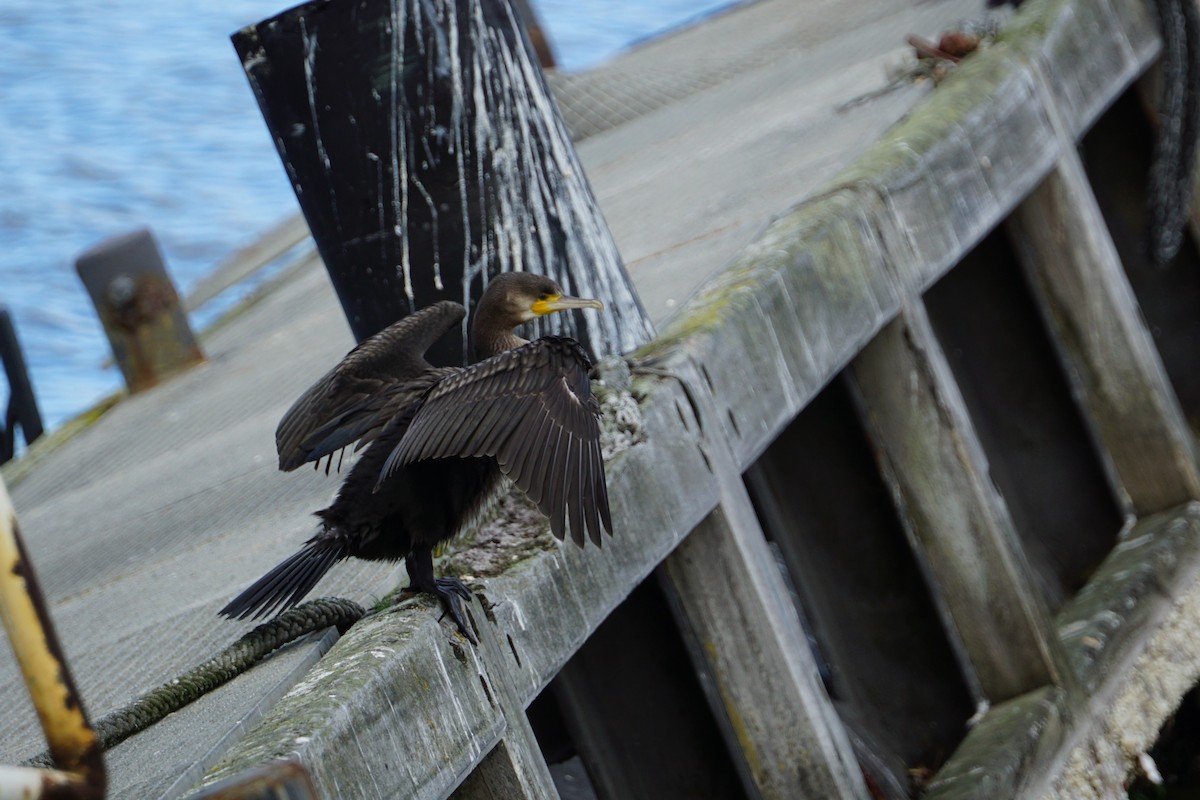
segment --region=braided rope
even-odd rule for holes
[[[138,698],[125,707],[103,717],[94,726],[103,749],[108,750],[135,734],[144,730],[245,671],[276,649],[309,633],[333,626],[343,633],[367,613],[359,604],[343,598],[321,598],[304,603],[253,629],[211,659]],[[47,751],[23,762],[24,767],[49,767],[53,764]]]
[[[1159,101],[1159,132],[1154,145],[1147,194],[1149,252],[1155,264],[1164,265],[1175,256],[1182,242],[1192,203],[1192,190],[1197,154],[1196,140],[1200,122],[1200,100],[1197,96],[1196,81],[1200,79],[1200,17],[1194,3],[1189,0],[1154,0],[1163,47],[1163,84]]]

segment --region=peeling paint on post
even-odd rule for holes
[[[602,298],[607,309],[586,319],[577,312],[544,323],[553,331],[570,330],[594,355],[631,350],[647,342],[653,332],[593,196],[560,115],[510,0],[393,0],[388,4],[316,0],[235,33],[233,40],[356,338],[361,340],[416,309],[446,298],[469,304],[483,292],[488,276],[513,269],[551,275],[571,293]],[[463,343],[442,341],[432,351],[435,362],[462,363]]]
[[[5,768],[0,774],[0,797],[72,797],[86,800],[104,797],[107,778],[99,740],[90,725],[64,656],[41,590],[20,534],[15,513],[2,479],[0,479],[0,623],[6,632],[43,729],[55,765],[64,771]]]

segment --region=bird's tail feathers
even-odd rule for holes
[[[221,609],[219,614],[232,619],[258,618],[284,611],[298,603],[333,565],[346,555],[344,543],[336,539],[318,537],[309,541],[302,549],[279,564]]]

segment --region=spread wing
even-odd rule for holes
[[[376,393],[364,397],[315,430],[301,442],[300,449],[306,454],[305,461],[316,462],[356,442],[355,451],[366,446],[392,425],[406,425],[428,391],[437,383],[448,375],[458,372],[460,368],[430,368],[413,379],[387,385]]]
[[[568,521],[574,542],[583,545],[585,533],[599,546],[602,529],[611,532],[612,526],[599,439],[599,407],[591,392],[588,374],[591,364],[586,354],[574,340],[561,337],[545,337],[457,371],[436,383],[414,411],[407,432],[385,464],[381,479],[406,463],[433,458],[491,456],[550,520],[552,533],[563,540]]]
[[[436,340],[464,319],[467,310],[461,305],[451,301],[441,301],[406,317],[365,340],[349,352],[342,361],[305,392],[283,416],[275,433],[280,470],[289,471],[322,457],[314,454],[314,446],[327,440],[332,429],[339,430],[342,439],[360,427],[365,419],[380,412],[379,402],[375,399],[387,393],[390,388],[414,379],[432,368],[424,359],[424,353]],[[357,436],[344,442],[342,447],[354,441]],[[321,454],[326,455],[341,448],[337,447]]]

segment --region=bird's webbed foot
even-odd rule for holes
[[[469,602],[472,597],[472,593],[462,581],[457,578],[439,578],[434,581],[436,588],[432,593],[436,594],[441,600],[460,631],[473,646],[478,644],[467,622],[463,607],[463,601]]]
[[[469,602],[473,594],[459,578],[433,578],[432,557],[425,554],[412,554],[406,561],[411,583],[406,590],[427,592],[438,597],[464,637],[474,646],[478,643],[468,622],[464,607],[464,601]]]

